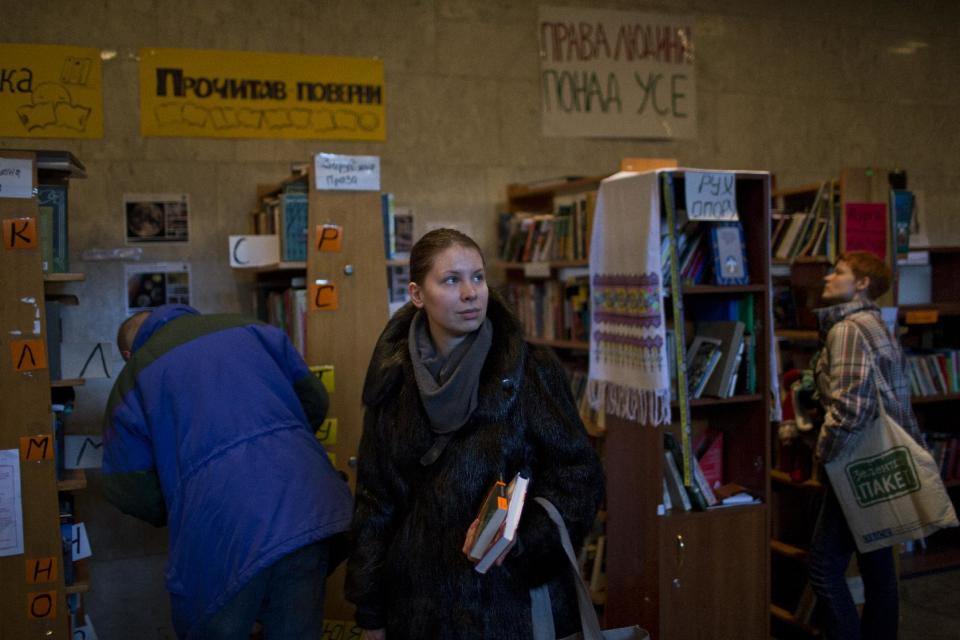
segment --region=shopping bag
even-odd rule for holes
[[[610,630],[601,630],[599,622],[587,587],[579,573],[578,567],[570,538],[561,515],[554,505],[543,497],[534,498],[546,511],[551,519],[556,525],[576,583],[578,606],[581,622],[582,632],[564,638],[561,640],[649,640],[649,634],[637,625]],[[556,640],[550,597],[547,584],[530,590],[533,631],[533,640]]]
[[[939,529],[958,525],[957,516],[940,476],[938,466],[929,453],[885,412],[882,401],[878,398],[879,414],[873,423],[861,431],[841,455],[824,466],[860,552],[867,552],[926,536]]]

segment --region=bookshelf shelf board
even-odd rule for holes
[[[952,393],[950,394],[923,395],[911,396],[911,400],[912,404],[922,404],[935,403],[948,402],[960,400],[960,393]]]
[[[85,379],[79,378],[70,379],[52,380],[49,385],[54,388],[82,386],[85,384]]]
[[[940,317],[949,316],[960,316],[960,302],[943,302],[936,303],[909,305],[900,305],[898,312],[902,322],[905,318],[907,313],[911,312],[936,311]]]
[[[938,538],[934,537],[928,541],[928,550],[917,550],[912,553],[900,554],[901,578],[915,577],[927,573],[960,567],[960,549],[954,544],[937,543]],[[942,536],[946,532],[938,532]]]
[[[45,273],[43,277],[44,282],[75,282],[84,281],[86,278],[85,274],[81,273]]]
[[[768,505],[763,501],[744,504],[739,504],[724,506],[717,506],[711,507],[706,510],[696,510],[684,511],[675,507],[658,518],[681,519],[695,519],[722,517],[736,517],[746,511],[756,510],[761,511],[766,511]]]
[[[68,469],[64,471],[63,478],[57,481],[57,491],[72,491],[86,488],[87,484],[87,479],[84,469]]]
[[[793,614],[779,606],[771,604],[770,609],[771,616],[796,627],[813,636],[819,636],[819,632],[816,628],[797,619]]]
[[[715,397],[690,399],[690,407],[700,407],[721,405],[754,402],[763,400],[762,394],[750,394],[748,395],[737,395],[726,398],[716,398]],[[671,406],[677,406],[672,401]]]
[[[606,429],[592,421],[585,418],[581,417],[587,432],[591,437],[598,438],[603,438],[606,434]]]
[[[405,258],[395,258],[391,259],[386,259],[385,262],[386,266],[404,266],[409,265],[409,259]]]
[[[537,264],[544,264],[548,265],[550,269],[573,268],[578,267],[589,267],[589,260],[556,260],[558,261],[538,262],[510,262],[498,261],[495,265],[507,270],[520,270],[525,269],[526,265]]]
[[[787,485],[799,488],[812,489],[818,490],[822,488],[822,484],[819,481],[812,479],[807,480],[803,482],[797,482],[793,481],[788,473],[780,470],[772,469],[770,473],[771,480],[779,484]]]
[[[590,177],[571,180],[558,179],[554,181],[548,181],[531,185],[523,184],[512,184],[507,187],[507,195],[509,200],[514,201],[528,198],[532,199],[555,195],[574,193],[596,189],[603,177]]]
[[[815,330],[799,329],[778,329],[774,331],[775,337],[796,342],[815,342],[819,340],[819,332]]]
[[[282,271],[306,270],[307,266],[305,261],[292,261],[290,262],[281,262],[268,265],[264,265],[252,267],[234,267],[234,271],[243,272],[258,273]]]
[[[750,284],[746,285],[733,285],[729,286],[709,285],[701,285],[685,286],[683,290],[684,296],[695,295],[710,295],[725,294],[748,293],[761,293],[767,291],[766,285],[760,284]],[[670,290],[665,290],[665,298],[671,294]]]
[[[73,584],[65,587],[65,592],[69,594],[72,593],[86,593],[90,591],[90,582],[89,571],[86,560],[77,560],[74,567],[75,576]]]
[[[770,543],[771,551],[785,557],[791,558],[799,560],[804,560],[807,556],[807,551],[799,547],[773,539]]]
[[[526,340],[531,344],[562,349],[585,351],[589,350],[589,342],[548,339],[537,337],[527,337]]]
[[[804,185],[790,187],[771,189],[771,198],[809,193],[815,195],[821,187],[821,183],[812,183]]]

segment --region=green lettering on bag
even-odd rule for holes
[[[852,461],[845,466],[846,475],[854,491],[858,506],[865,507],[900,497],[919,490],[921,486],[914,462],[908,448],[900,446],[876,455]]]

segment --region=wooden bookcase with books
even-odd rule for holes
[[[302,327],[302,352],[306,362],[327,387],[331,399],[326,422],[317,433],[335,467],[355,486],[356,456],[362,429],[363,410],[361,392],[370,354],[389,317],[384,260],[381,193],[368,191],[334,191],[317,189],[311,162],[304,171],[277,185],[258,188],[258,204],[292,183],[302,184],[297,191],[306,195],[307,206],[301,263],[282,262],[272,265],[234,270],[241,278],[251,271],[261,293],[257,297],[265,301],[271,291],[300,290],[304,293],[286,294],[287,298],[298,296],[304,304],[300,310],[283,311],[294,316],[291,322],[283,321],[282,327]],[[351,627],[353,611],[343,596],[344,570],[342,565],[329,579],[325,608],[326,624],[333,635]],[[336,230],[337,239],[325,231]],[[258,314],[263,307],[257,303]]]
[[[84,280],[83,274],[67,272],[66,192],[70,179],[85,177],[83,165],[68,152],[6,150],[0,156],[5,174],[0,179],[0,194],[16,186],[26,189],[7,197],[0,195],[0,216],[3,228],[3,247],[0,251],[0,269],[4,273],[0,294],[4,299],[0,312],[7,330],[3,332],[4,365],[0,369],[6,404],[0,416],[0,495],[3,522],[0,548],[0,637],[66,637],[85,625],[82,594],[91,588],[85,563],[73,561],[73,540],[62,538],[61,523],[72,523],[72,492],[86,487],[84,470],[63,470],[62,429],[56,429],[52,396],[58,401],[72,395],[72,388],[84,384],[82,379],[63,379],[51,368],[59,359],[59,342],[52,335],[44,301],[57,305],[77,298],[59,289],[63,284]],[[19,185],[10,184],[10,170],[24,178]]]
[[[748,276],[747,283],[731,285],[672,283],[663,304],[670,325],[672,296],[682,297],[673,326],[677,339],[686,333],[685,350],[707,322],[742,322],[753,346],[745,358],[753,369],[751,383],[737,381],[730,396],[689,399],[680,394],[672,412],[674,425],[656,428],[606,414],[605,463],[607,474],[606,571],[607,595],[604,613],[607,628],[640,623],[656,640],[709,637],[757,639],[769,637],[768,538],[770,376],[769,235],[770,174],[738,172],[734,174],[737,210],[742,229]],[[671,451],[682,479],[683,457],[692,457],[694,446],[685,446],[679,422],[687,411],[692,429],[688,442],[700,442],[720,469],[703,467],[703,473],[718,473],[722,486],[745,489],[743,504],[734,499],[724,506],[688,510],[677,504],[665,510],[664,480],[667,467],[665,433],[671,433],[679,448]],[[659,187],[665,217],[671,198],[677,210],[685,210],[685,170],[661,171]],[[710,439],[723,445],[706,447]]]
[[[926,436],[928,446],[941,467],[941,474],[956,509],[960,507],[960,431],[955,417],[960,406],[960,286],[960,246],[936,246],[923,248],[911,247],[911,251],[925,254],[929,276],[929,296],[898,307],[902,343],[907,357],[912,390],[913,409]],[[960,533],[955,528],[937,532],[922,544],[916,543],[901,556],[901,572],[903,576],[950,568],[960,568]]]
[[[588,273],[590,237],[597,190],[602,177],[577,177],[570,176],[527,184],[512,184],[507,187],[507,211],[500,216],[498,234],[498,256],[494,266],[502,272],[504,296],[514,308],[524,326],[528,342],[553,348],[566,368],[585,423],[592,436],[601,434],[596,419],[586,404],[586,357],[589,346],[589,278]]]

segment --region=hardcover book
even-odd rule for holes
[[[489,490],[477,516],[479,523],[474,544],[469,553],[469,557],[476,560],[481,559],[506,517],[508,509],[507,489],[505,483],[501,480],[497,480]]]
[[[480,556],[479,560],[475,566],[475,570],[480,573],[485,573],[514,541],[525,500],[529,479],[517,474],[507,487],[505,498],[508,504],[505,517],[486,548]],[[471,551],[471,557],[476,557],[478,544],[475,544]]]

